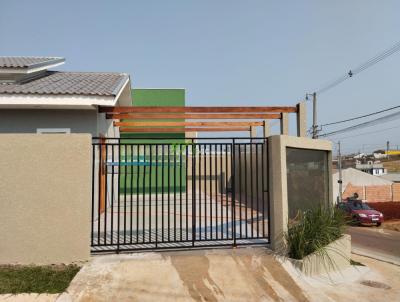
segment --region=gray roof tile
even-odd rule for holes
[[[111,73],[89,72],[68,72],[48,71],[45,76],[25,83],[8,83],[0,84],[0,94],[15,94],[66,95],[88,95],[111,96],[117,95],[123,85],[130,77],[124,73]]]
[[[47,65],[48,65],[60,62],[64,62],[64,58],[58,57],[23,57],[25,56],[17,57],[12,57],[0,56],[0,68],[30,68],[38,66]]]

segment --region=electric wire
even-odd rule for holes
[[[327,133],[320,134],[319,137],[325,137],[335,135],[346,132],[353,131],[358,129],[375,125],[380,123],[384,123],[400,118],[400,111],[394,113],[365,122],[358,124]]]
[[[399,108],[400,108],[400,104],[399,106],[396,106],[385,109],[371,113],[355,117],[339,121],[333,122],[328,123],[320,125],[321,127],[333,125],[347,122],[363,118],[371,116],[385,112]]]

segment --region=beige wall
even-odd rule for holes
[[[69,263],[88,259],[90,254],[90,215],[91,193],[91,138],[89,134],[42,135],[30,134],[0,134],[0,263],[42,264],[61,263]]]
[[[328,186],[330,202],[333,202],[332,193],[332,173],[331,169],[332,155],[332,143],[329,141],[282,135],[268,137],[269,159],[270,166],[269,173],[269,184],[271,203],[271,231],[270,236],[272,244],[272,248],[279,251],[282,247],[283,241],[283,233],[287,231],[288,215],[288,201],[287,178],[286,153],[286,148],[288,147],[315,150],[321,150],[328,151]]]

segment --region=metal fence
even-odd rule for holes
[[[93,142],[92,197],[92,217],[91,240],[92,252],[122,251],[152,249],[184,248],[250,244],[264,244],[269,242],[270,217],[268,194],[267,164],[268,154],[266,139],[220,138],[189,139],[145,138],[128,139],[122,138],[95,138]]]

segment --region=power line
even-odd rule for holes
[[[351,118],[339,121],[333,122],[328,123],[320,125],[321,127],[326,126],[328,126],[343,123],[359,119],[371,116],[385,112],[399,108],[400,108],[400,104],[399,106],[396,106],[378,111],[364,115]]]
[[[399,51],[400,51],[400,41],[399,41],[391,47],[387,49],[358,66],[354,68],[349,70],[345,75],[343,75],[336,79],[319,89],[315,91],[318,95],[327,91],[335,87],[344,81],[353,76],[365,70],[381,61],[395,53]]]
[[[378,133],[394,129],[400,128],[400,125],[395,126],[375,131],[364,132],[362,133],[356,134],[351,136],[336,138],[337,141],[361,136],[366,135],[377,133]]]
[[[322,137],[330,136],[345,132],[352,131],[357,129],[375,125],[376,124],[388,122],[392,120],[396,119],[400,117],[400,111],[393,113],[379,118],[351,126],[327,133],[319,135]]]

